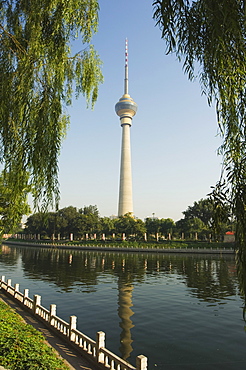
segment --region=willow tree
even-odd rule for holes
[[[15,196],[15,202],[13,202],[11,185],[10,187],[8,183],[12,183],[15,180],[11,178],[12,174],[15,178],[15,176],[12,172],[7,174],[0,174],[0,236],[5,233],[10,233],[19,229],[20,224],[22,216],[30,214],[30,208],[27,198],[30,191],[28,184],[28,177],[27,173],[25,179],[23,175],[23,180],[20,191]]]
[[[162,38],[166,41],[167,53],[175,53],[179,60],[183,62],[184,71],[188,74],[189,79],[199,78],[203,93],[207,96],[209,104],[215,103],[219,128],[223,139],[220,151],[224,159],[222,176],[214,192],[216,201],[219,207],[220,201],[229,200],[237,222],[236,236],[240,251],[246,255],[246,118],[246,3],[242,0],[157,0],[153,2],[154,12],[154,18],[162,33]]]
[[[26,176],[29,176],[28,184],[32,190],[36,205],[41,199],[44,204],[56,204],[59,198],[58,179],[58,157],[62,141],[69,123],[69,118],[64,108],[71,103],[73,95],[77,97],[81,94],[85,96],[88,105],[93,106],[97,98],[99,84],[102,83],[101,62],[96,52],[90,43],[93,35],[97,31],[98,21],[98,1],[92,0],[0,0],[0,139],[1,143],[0,160],[4,174],[8,176],[8,187],[13,191],[9,194],[12,203],[16,203],[20,194],[26,189]],[[81,40],[81,51],[72,54],[72,42],[75,38]]]

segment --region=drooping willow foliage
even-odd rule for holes
[[[215,190],[216,200],[222,202],[226,199],[230,204],[237,223],[236,236],[238,245],[241,253],[246,253],[246,125],[246,5],[244,0],[200,0],[194,1],[184,0],[158,0],[153,2],[154,18],[162,33],[162,38],[166,41],[167,53],[175,53],[182,62],[184,70],[190,79],[198,76],[203,92],[207,96],[209,104],[215,101],[219,127],[223,140],[220,151],[224,159],[223,171],[224,175]]]
[[[0,174],[0,216],[1,214],[0,223],[0,236],[5,233],[11,233],[17,229],[19,229],[19,225],[21,221],[22,216],[30,214],[30,207],[28,204],[28,194],[31,190],[28,184],[28,173],[23,174],[20,184],[15,184],[15,193],[13,197],[12,191],[13,193],[12,187],[8,184],[12,184],[15,179],[15,173],[8,173]]]
[[[245,298],[244,316],[246,312],[246,5],[244,0],[199,0],[195,1],[183,0],[158,0],[153,2],[155,19],[162,32],[162,38],[166,40],[168,53],[174,52],[183,63],[184,70],[188,75],[189,79],[193,79],[197,71],[203,93],[207,95],[209,104],[215,101],[219,128],[223,140],[220,150],[224,160],[221,178],[212,193],[215,206],[215,224],[223,211],[223,205],[226,203],[230,205],[232,214],[236,222],[236,239],[238,248],[237,261],[238,274],[241,291]]]
[[[26,174],[29,178],[28,185],[31,187],[36,204],[42,200],[43,204],[56,204],[59,198],[58,179],[58,157],[60,150],[61,142],[65,135],[69,120],[64,109],[65,106],[70,104],[74,92],[77,98],[81,94],[85,96],[88,104],[93,106],[97,98],[98,86],[102,81],[101,62],[93,46],[89,44],[93,35],[97,31],[99,3],[95,0],[0,0],[0,153],[0,162],[4,170],[3,174],[8,174],[8,185],[12,190],[10,196],[13,203],[17,202],[19,196],[26,187]],[[77,38],[81,39],[81,51],[73,56],[71,52],[71,41]]]

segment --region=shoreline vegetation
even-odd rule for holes
[[[21,316],[12,309],[4,302],[0,299],[0,365],[12,370],[16,369],[23,370],[27,369],[31,370],[37,369],[42,370],[69,370],[69,367],[58,357],[53,348],[46,343],[43,335],[37,330],[23,320]]]
[[[24,246],[41,247],[63,249],[99,250],[104,251],[140,252],[175,253],[185,252],[190,253],[236,253],[236,247],[235,243],[229,242],[218,242],[196,241],[174,241],[148,242],[126,241],[102,241],[104,240],[97,241],[93,240],[81,241],[57,240],[53,241],[47,240],[27,240],[10,238],[7,240],[3,240],[2,243],[13,245],[15,244]]]

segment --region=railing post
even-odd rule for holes
[[[34,295],[33,306],[33,310],[34,314],[38,314],[38,306],[42,305],[41,304],[41,296],[39,295]]]
[[[70,341],[74,342],[75,340],[75,333],[71,332],[74,330],[76,330],[77,316],[70,316],[69,329],[69,337]]]
[[[11,288],[11,279],[7,279],[7,287],[6,291],[8,292],[8,287],[10,286]]]
[[[26,305],[26,297],[29,297],[29,289],[24,289],[23,306],[24,305]]]
[[[96,344],[96,350],[97,362],[100,363],[104,363],[104,353],[101,353],[100,349],[103,348],[105,348],[105,333],[103,331],[99,331],[98,333],[97,331]]]
[[[1,283],[0,287],[2,287],[2,282],[5,282],[5,276],[1,276]]]
[[[14,293],[14,299],[16,296],[16,292],[19,292],[19,285],[17,282],[14,287],[15,292]]]
[[[136,370],[147,370],[147,357],[143,356],[144,355],[139,355],[138,357],[137,355],[136,362]]]
[[[51,326],[54,326],[54,318],[52,317],[56,316],[56,306],[55,304],[51,304],[50,306],[50,310],[49,323]]]

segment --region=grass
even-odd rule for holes
[[[49,345],[45,343],[45,340],[42,334],[31,326],[25,323],[21,317],[10,308],[7,304],[0,300],[0,365],[10,370],[67,370],[69,369],[62,360],[58,358],[54,350]]]

